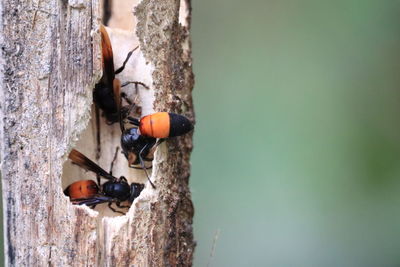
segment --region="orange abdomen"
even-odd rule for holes
[[[145,116],[140,119],[140,127],[139,125],[140,134],[144,136],[148,136],[156,138],[165,138],[169,137],[170,129],[170,118],[169,113],[165,112],[159,112],[149,115]]]
[[[66,194],[72,199],[81,199],[93,197],[95,195],[99,192],[99,189],[96,183],[92,180],[81,180],[71,184],[65,191]]]

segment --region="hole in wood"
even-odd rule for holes
[[[96,120],[96,106],[92,104],[90,118],[87,128],[83,131],[79,139],[74,148],[107,172],[110,171],[111,163],[114,162],[112,168],[112,175],[118,178],[122,176],[125,177],[128,184],[145,184],[146,187],[150,187],[145,172],[141,169],[129,168],[127,159],[122,152],[120,140],[121,140],[121,128],[118,120],[111,124],[104,115],[104,111],[100,109]],[[150,66],[146,64],[145,60],[139,48],[133,51],[127,62],[123,71],[114,77],[124,84],[134,81],[143,84],[131,83],[121,88],[121,92],[126,96],[122,98],[122,106],[128,106],[130,102],[136,105],[131,110],[130,116],[140,117],[154,112],[153,108],[154,94],[152,87],[152,83]],[[135,33],[135,20],[132,12],[135,1],[112,1],[111,9],[111,17],[109,21],[111,27],[106,27],[106,31],[112,45],[114,70],[122,66],[129,52],[139,45],[137,37]],[[84,191],[89,190],[95,190],[97,179],[95,172],[87,171],[68,160],[64,164],[62,184],[63,190],[75,182],[82,180],[90,180],[94,182],[87,182],[77,185]],[[120,204],[125,208],[118,208],[114,202],[111,207],[118,212],[116,212],[109,208],[107,202],[96,205],[93,209],[99,212],[99,217],[108,216],[119,216],[127,212],[130,205],[130,201],[125,201]],[[131,30],[118,29],[122,25],[132,25]],[[101,178],[101,185],[109,180]],[[151,161],[146,163],[147,167],[151,167]],[[130,128],[135,126],[129,124],[125,127]],[[92,204],[94,202],[87,201],[83,201],[88,204]],[[151,168],[147,168],[148,173],[151,174]],[[141,190],[137,186],[135,190]],[[131,8],[126,8],[128,4]],[[115,153],[117,148],[119,153]]]

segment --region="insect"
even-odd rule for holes
[[[111,172],[107,172],[74,148],[69,155],[69,159],[74,163],[86,170],[91,171],[97,175],[97,183],[92,180],[81,180],[73,183],[67,187],[64,191],[65,194],[70,197],[72,204],[94,206],[99,204],[108,202],[108,206],[112,211],[124,214],[123,212],[115,210],[112,206],[114,202],[118,208],[128,208],[130,207],[121,205],[121,202],[126,201],[133,202],[139,195],[144,188],[144,184],[134,183],[129,185],[126,178],[122,176],[119,178],[114,177]],[[108,181],[101,185],[100,177],[107,179]],[[111,168],[115,159],[114,157]]]
[[[126,108],[119,109],[118,103],[121,101],[121,88],[129,84],[135,84],[136,88],[140,85],[147,89],[149,88],[144,83],[135,81],[126,82],[121,85],[121,82],[114,76],[123,71],[129,59],[134,51],[140,47],[138,45],[128,53],[121,67],[116,70],[114,68],[114,62],[113,51],[110,39],[106,29],[102,24],[100,27],[102,54],[102,64],[103,74],[99,82],[95,86],[93,93],[93,99],[95,104],[95,113],[97,133],[96,137],[97,145],[96,159],[100,158],[101,143],[100,138],[100,115],[99,108],[103,111],[103,115],[106,119],[106,124],[112,124],[119,121],[121,113],[126,114]]]
[[[118,111],[117,106],[115,102],[115,95],[119,94],[120,92],[121,85],[119,80],[115,78],[116,71],[114,69],[113,57],[113,53],[110,40],[105,28],[102,24],[100,27],[101,38],[102,54],[102,62],[103,74],[99,82],[95,86],[93,93],[93,99],[97,107],[103,110],[103,114],[107,120],[110,124],[118,121]]]
[[[103,114],[106,118],[108,125],[119,121],[119,112],[117,104],[119,101],[121,91],[121,87],[123,87],[131,83],[140,84],[147,88],[143,83],[139,82],[128,82],[121,85],[119,79],[115,78],[115,75],[123,71],[127,62],[131,56],[133,52],[139,48],[139,46],[137,46],[127,54],[127,56],[121,67],[116,70],[114,69],[114,65],[113,52],[110,39],[106,30],[102,24],[100,27],[101,38],[102,54],[102,62],[103,74],[99,82],[95,86],[93,93],[93,98],[95,103],[97,107],[103,110]]]
[[[141,168],[145,171],[149,181],[154,189],[154,186],[150,179],[145,165],[145,161],[152,161],[153,158],[148,157],[153,154],[155,148],[167,138],[170,137],[179,136],[187,133],[193,129],[192,123],[185,117],[174,113],[160,112],[142,117],[140,120],[129,116],[125,119],[136,127],[125,129],[124,120],[121,115],[120,125],[122,133],[121,138],[121,145],[123,153],[127,159],[129,166],[135,168],[135,165],[140,164]]]

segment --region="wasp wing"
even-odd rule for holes
[[[113,84],[113,90],[115,103],[116,103],[119,120],[121,131],[124,131],[124,128],[122,120],[123,120],[121,110],[122,101],[121,94],[121,84],[119,80],[120,79],[114,79]]]
[[[93,93],[93,99],[96,104],[96,106],[103,110],[105,116],[109,124],[111,124],[118,121],[118,110],[114,95],[114,83],[115,77],[113,59],[113,53],[111,43],[105,27],[102,24],[100,27],[101,38],[102,52],[102,64],[103,74],[100,81],[96,84]]]
[[[102,50],[103,72],[102,82],[106,84],[108,88],[113,88],[113,81],[115,77],[114,69],[113,56],[113,52],[110,39],[108,34],[104,26],[102,24],[100,27],[101,38]]]
[[[71,202],[76,205],[85,205],[90,206],[108,202],[112,202],[115,200],[111,197],[110,197],[102,195],[98,195],[96,196],[91,198],[77,199],[71,199]]]
[[[70,152],[69,157],[69,159],[74,163],[83,168],[86,170],[91,171],[107,179],[112,180],[117,180],[117,178],[111,175],[95,163],[78,151],[74,149]]]

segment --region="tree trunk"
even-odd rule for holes
[[[103,217],[105,213],[94,211],[84,206],[73,206],[63,192],[63,188],[71,182],[68,164],[63,167],[69,152],[75,144],[78,150],[94,151],[92,145],[84,146],[86,142],[93,142],[93,134],[84,134],[93,130],[92,91],[101,74],[100,35],[98,31],[101,18],[98,0],[35,0],[4,0],[0,5],[1,23],[0,34],[1,42],[0,81],[2,88],[0,95],[1,113],[0,132],[4,218],[5,256],[6,266],[191,266],[194,247],[192,228],[193,208],[188,187],[192,134],[177,138],[171,138],[156,150],[151,179],[156,183],[156,190],[147,185],[125,216]],[[151,88],[139,94],[143,112],[168,111],[182,114],[194,120],[191,93],[193,82],[189,33],[190,25],[190,0],[142,0],[135,10],[137,24],[136,33],[140,49],[128,72],[138,79],[143,78]],[[101,123],[102,134],[109,134],[109,139],[103,137],[99,165],[107,170],[110,156],[120,136],[113,128]],[[123,58],[124,44],[118,44],[118,34],[111,34],[116,59]],[[122,165],[124,158],[119,156],[115,172],[132,172]],[[84,171],[75,180],[86,179]],[[123,76],[119,79],[131,79],[132,76]]]

